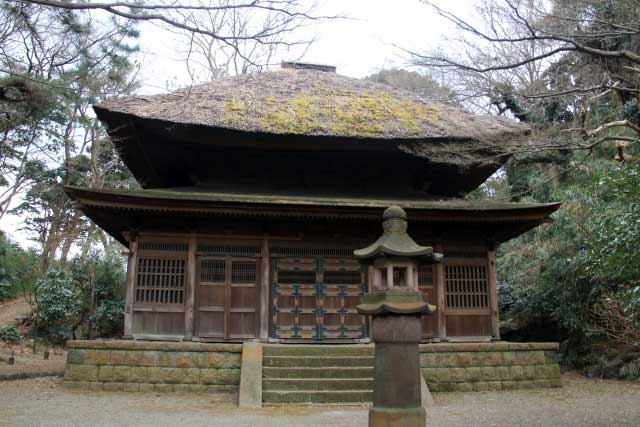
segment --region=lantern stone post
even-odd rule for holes
[[[383,234],[378,240],[368,247],[353,252],[366,266],[371,291],[363,297],[362,304],[357,306],[358,313],[372,316],[372,337],[375,344],[375,359],[373,405],[369,411],[369,427],[424,427],[426,423],[426,411],[421,405],[421,386],[418,344],[422,336],[421,315],[433,313],[437,307],[427,304],[418,288],[418,270],[421,264],[441,262],[443,255],[434,253],[433,248],[418,245],[407,233],[407,216],[403,209],[394,205],[383,213]]]

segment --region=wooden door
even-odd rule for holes
[[[259,261],[254,258],[210,257],[201,257],[198,261],[198,283],[196,297],[196,336],[205,339],[217,339],[234,340],[256,338],[257,324],[258,284],[259,278]]]
[[[355,307],[360,303],[365,286],[364,275],[358,262],[354,259],[342,258],[307,257],[281,257],[272,259],[272,305],[273,309],[272,334],[275,338],[294,340],[341,340],[362,338],[366,336],[365,319],[358,314]]]
[[[432,264],[418,267],[418,287],[427,302],[432,305],[437,306],[434,283],[435,283],[435,266]],[[427,340],[433,338],[434,336],[436,325],[436,314],[430,314],[421,316],[422,324],[422,339]]]

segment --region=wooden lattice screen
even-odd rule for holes
[[[186,268],[186,259],[182,258],[171,258],[151,257],[139,256],[137,262],[136,282],[135,291],[135,302],[145,304],[182,304],[184,301],[184,291]]]
[[[446,261],[445,268],[446,304],[448,309],[464,309],[489,308],[489,286],[488,281],[486,259],[474,259],[458,260],[455,259]]]
[[[225,256],[259,256],[261,252],[261,246],[259,242],[253,241],[245,241],[213,240],[206,239],[198,241],[196,252],[200,256],[214,256],[218,255]]]

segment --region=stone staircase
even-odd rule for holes
[[[274,346],[266,345],[263,349],[263,403],[267,405],[288,403],[335,404],[370,404],[372,400],[374,359],[373,354],[373,346],[357,345],[353,346],[327,345],[284,345]]]

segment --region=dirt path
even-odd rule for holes
[[[344,427],[367,427],[367,408],[361,407],[279,407],[256,410],[242,410],[231,404],[217,402],[213,396],[145,393],[121,393],[70,391],[60,387],[60,380],[41,378],[0,383],[0,426],[97,426],[104,427],[137,426],[290,427],[296,426],[313,427],[339,426]],[[548,390],[526,390],[495,392],[435,394],[435,406],[428,413],[428,427],[636,427],[640,425],[640,383],[589,380],[575,376],[564,376],[564,388]]]
[[[4,302],[0,302],[0,326],[7,324],[14,323],[16,318],[15,317],[28,315],[31,311],[31,307],[27,302],[24,297],[20,297],[13,300],[6,301]]]
[[[49,348],[49,359],[44,361],[44,355],[45,347],[41,345],[38,348],[38,353],[34,354],[28,339],[24,339],[19,343],[15,344],[11,344],[0,341],[0,381],[14,379],[39,377],[47,375],[61,375],[64,373],[65,361],[65,352],[63,348]],[[0,326],[8,324],[14,323],[16,317],[30,314],[31,310],[30,306],[23,297],[0,303]],[[14,357],[15,362],[12,366],[7,363],[11,355],[15,356]],[[22,334],[25,334],[24,328],[20,327]]]

